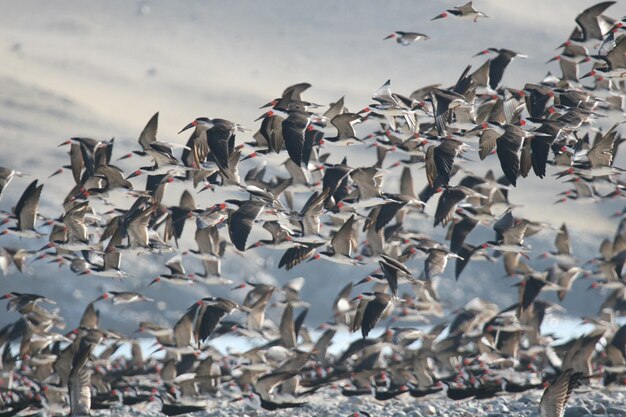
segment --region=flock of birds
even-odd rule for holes
[[[577,26],[556,56],[563,73],[516,89],[500,85],[506,68],[519,52],[491,48],[479,54],[496,54],[474,71],[468,66],[453,86],[429,85],[406,96],[392,92],[389,81],[373,94],[374,103],[354,114],[345,108],[343,97],[326,109],[301,97],[310,84],[295,84],[267,104],[252,142],[239,143],[234,136],[249,129],[225,119],[198,117],[180,131],[192,131],[184,146],[157,140],[158,112],[139,135],[139,149],[118,158],[152,159],[152,164],[126,174],[114,164],[114,141],[78,137],[68,140],[70,163],[52,176],[71,170],[71,183],[60,217],[47,217],[37,210],[44,186],[36,179],[25,190],[11,212],[3,212],[1,235],[17,235],[21,241],[47,240],[38,251],[6,246],[0,250],[0,267],[4,273],[46,259],[88,279],[136,280],[125,272],[123,259],[146,262],[133,254],[158,254],[169,271],[148,283],[166,289],[169,284],[232,285],[220,272],[221,261],[238,262],[240,252],[265,249],[283,251],[278,268],[293,269],[301,263],[323,259],[373,271],[357,283],[343,277],[333,304],[333,320],[318,327],[319,338],[304,324],[309,306],[301,300],[304,277],[287,282],[282,288],[248,280],[232,290],[249,289],[242,302],[212,296],[194,300],[173,326],[146,322],[136,323],[143,335],[153,338],[155,354],[145,358],[138,338],[100,327],[98,306],[108,301],[116,305],[155,301],[135,291],[108,291],[86,305],[78,326],[69,332],[52,299],[33,293],[8,292],[3,300],[17,319],[0,330],[0,416],[27,415],[45,410],[52,414],[88,415],[91,409],[131,406],[140,408],[157,401],[166,416],[204,410],[211,398],[226,398],[269,410],[302,406],[319,389],[335,389],[345,396],[366,395],[384,401],[403,395],[417,397],[481,398],[546,388],[540,403],[541,416],[563,416],[567,400],[575,387],[600,378],[606,386],[626,385],[626,326],[619,327],[614,318],[626,311],[626,285],[621,274],[626,258],[626,223],[621,221],[613,239],[603,240],[599,256],[582,265],[574,258],[566,224],[558,228],[516,216],[507,195],[531,173],[544,179],[549,164],[573,185],[558,201],[615,198],[623,195],[622,169],[613,165],[621,139],[619,123],[603,131],[589,126],[601,117],[622,114],[626,68],[626,19],[616,20],[603,14],[615,1],[606,1],[585,10],[576,17]],[[444,310],[435,283],[452,259],[457,280],[468,263],[483,260],[502,262],[507,275],[517,277],[518,302],[505,309],[477,298],[455,311]],[[585,319],[594,326],[588,334],[560,343],[540,331],[545,314],[562,308],[537,296],[553,290],[562,302],[578,277],[586,277],[609,293],[598,316]],[[556,231],[555,250],[544,252],[552,265],[544,271],[533,270],[525,237]],[[347,145],[377,153],[375,165],[355,167],[347,157],[337,164],[329,161]],[[498,158],[502,173],[490,169],[483,177],[467,171],[477,146],[479,160]],[[227,334],[256,341],[250,351],[225,352],[219,338]],[[363,335],[336,355],[328,351],[335,335],[345,330]],[[167,186],[174,181],[190,185],[175,207],[162,203]],[[413,226],[427,222],[448,229],[449,244],[436,241]],[[227,190],[242,195],[205,208],[195,202],[206,189],[218,197]],[[434,17],[487,17],[469,2]],[[467,239],[478,225],[494,228],[495,239],[481,244],[470,244]],[[385,174],[398,167],[402,169],[396,194],[382,190]],[[403,45],[429,37],[420,33],[396,32],[389,36]],[[197,250],[178,248],[179,240],[193,224]],[[0,194],[20,172],[4,167],[0,171]],[[182,264],[191,256],[202,261],[204,273],[188,273]],[[577,70],[588,62],[592,86],[581,85]],[[424,167],[426,186],[418,194],[412,177]],[[386,154],[403,154],[405,159],[383,169]],[[283,310],[278,325],[265,316],[267,309]],[[112,204],[112,193],[122,192],[131,205]],[[250,234],[263,228],[267,238],[252,243]],[[368,126],[372,133],[358,138],[354,125]],[[144,190],[129,180],[142,175],[148,178]],[[379,337],[367,337],[374,328],[387,323]],[[131,357],[114,354],[124,345],[130,346]],[[434,220],[425,214],[425,206],[436,205]],[[610,186],[614,191],[602,196],[595,187]],[[240,161],[253,167],[240,177]],[[423,272],[410,266],[423,257]]]

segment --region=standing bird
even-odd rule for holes
[[[383,39],[383,40],[392,39],[396,39],[396,42],[404,46],[408,46],[412,43],[422,40],[427,40],[431,38],[425,34],[414,32],[410,32],[396,31]]]

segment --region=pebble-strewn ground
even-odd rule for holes
[[[216,401],[209,404],[206,412],[188,414],[199,417],[246,416],[292,416],[311,417],[334,416],[354,416],[357,411],[369,412],[372,417],[461,417],[482,416],[493,417],[516,416],[539,416],[538,406],[541,395],[540,391],[529,393],[503,396],[488,400],[475,401],[471,400],[455,402],[447,399],[415,399],[406,394],[396,399],[384,402],[379,402],[368,397],[344,397],[337,391],[327,390],[309,397],[309,403],[300,408],[272,411],[256,410],[241,402],[234,403],[229,400]],[[575,392],[569,402],[564,417],[607,416],[626,416],[626,393],[622,391],[602,391],[596,389],[586,392]],[[161,415],[158,411],[161,403],[153,403],[141,412],[128,409],[94,412],[93,416],[106,416],[135,417]]]

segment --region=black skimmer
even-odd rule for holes
[[[368,335],[370,331],[374,328],[381,318],[389,314],[394,307],[394,302],[392,298],[389,294],[378,292],[373,293],[367,292],[359,295],[355,298],[360,301],[351,326],[353,332],[360,328],[362,336],[365,339]]]
[[[3,234],[11,233],[20,237],[29,238],[36,238],[41,235],[35,229],[35,225],[37,218],[37,213],[41,194],[44,184],[39,185],[38,180],[34,180],[25,190],[21,196],[15,208],[15,217],[17,220],[17,225],[14,227],[9,227],[0,232]]]
[[[391,39],[395,39],[397,43],[406,46],[410,45],[410,44],[418,41],[431,39],[430,37],[424,34],[415,32],[409,32],[397,31],[382,39],[384,40]]]
[[[475,56],[485,55],[491,53],[495,53],[497,54],[495,58],[491,59],[489,66],[489,85],[492,90],[495,90],[499,85],[503,77],[506,68],[514,58],[528,58],[528,56],[508,49],[502,48],[500,49],[492,47],[484,50],[474,55]]]
[[[473,1],[469,1],[468,3],[454,7],[445,11],[430,20],[435,20],[448,17],[450,15],[461,18],[471,19],[475,22],[477,22],[479,18],[487,18],[488,16],[484,13],[476,9],[473,5]]]

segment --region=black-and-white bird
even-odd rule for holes
[[[356,311],[351,327],[353,332],[360,328],[362,336],[364,339],[383,317],[391,312],[395,305],[391,295],[379,292],[367,292],[361,294],[354,299],[360,301]]]
[[[422,40],[427,40],[431,38],[425,34],[414,32],[409,32],[397,31],[382,39],[384,40],[391,39],[395,39],[397,43],[406,46],[410,45],[412,43]]]
[[[35,238],[41,235],[35,230],[35,228],[40,197],[43,189],[43,184],[39,185],[37,180],[32,181],[21,196],[15,208],[15,216],[17,220],[17,225],[14,227],[10,227],[0,232],[3,234],[11,233],[21,237]]]
[[[477,22],[479,18],[484,18],[489,17],[484,13],[477,10],[473,5],[473,1],[469,1],[468,3],[462,5],[456,6],[443,12],[431,19],[430,21],[448,17],[450,15],[460,18],[471,19],[475,22]]]
[[[476,54],[475,56],[483,55],[491,53],[497,53],[496,57],[490,60],[489,69],[489,85],[491,89],[495,90],[499,85],[503,77],[506,68],[514,58],[528,58],[528,56],[505,48],[488,48]]]

